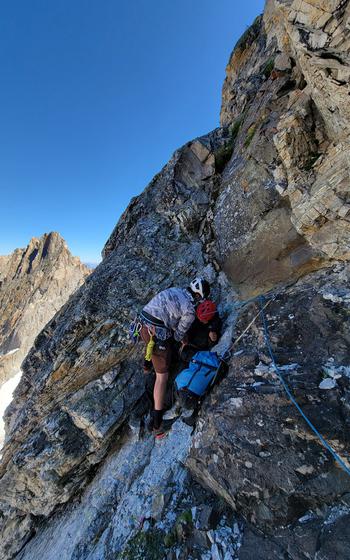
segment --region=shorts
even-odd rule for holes
[[[167,339],[163,341],[155,338],[155,345],[153,349],[152,356],[151,360],[154,367],[156,373],[168,373],[171,361],[172,347],[172,338]],[[146,325],[142,325],[140,333],[141,338],[145,343],[147,345],[150,339],[150,335],[148,329]]]

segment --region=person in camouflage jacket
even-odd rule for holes
[[[155,295],[144,308],[141,313],[142,328],[140,335],[147,346],[152,337],[154,341],[151,362],[145,360],[144,367],[145,372],[151,371],[153,365],[156,375],[156,379],[153,392],[154,406],[151,417],[151,426],[160,438],[163,434],[161,427],[164,404],[172,350],[172,341],[185,342],[187,333],[196,317],[196,304],[209,295],[210,291],[209,283],[201,278],[196,278],[186,289],[174,287],[169,288]]]

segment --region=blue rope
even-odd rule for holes
[[[345,472],[350,476],[350,470],[344,462],[328,443],[318,431],[305,414],[300,406],[297,402],[292,394],[279,369],[275,361],[269,337],[268,329],[265,314],[263,308],[264,296],[260,296],[260,304],[264,330],[265,342],[269,352],[272,362],[274,368],[289,398],[298,410],[304,419],[312,430],[317,436],[320,440],[324,447],[331,453],[334,458]]]
[[[234,302],[234,307],[236,308],[240,308],[245,306],[258,300],[262,297],[269,297],[276,293],[276,296],[278,292],[277,292],[270,291],[263,294],[261,294],[246,300],[242,300]]]
[[[246,300],[240,300],[236,301],[233,303],[233,307],[237,309],[240,309],[251,303],[255,302],[261,299],[262,298],[272,298],[274,299],[283,292],[284,293],[289,286],[288,285],[284,287],[276,290],[271,290],[269,291]],[[304,291],[311,290],[315,289],[311,286],[308,288],[304,288]]]
[[[233,304],[233,308],[238,311],[240,312],[243,308],[252,303],[258,302],[262,298],[269,298],[274,299],[280,294],[281,290],[271,290],[269,291],[264,293],[253,297],[246,300],[239,300],[234,302]]]

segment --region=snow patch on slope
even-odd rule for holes
[[[3,417],[6,409],[12,400],[13,393],[19,382],[22,374],[20,370],[15,376],[11,378],[2,385],[0,389],[0,450],[4,443],[5,436],[5,432],[4,423]]]

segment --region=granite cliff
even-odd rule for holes
[[[264,15],[257,18],[235,46],[226,69],[220,128],[181,147],[140,196],[132,200],[106,243],[102,263],[39,334],[23,365],[23,377],[7,414],[7,439],[0,468],[0,522],[3,546],[1,558],[42,559],[180,558],[301,559],[347,558],[350,541],[350,479],[309,428],[286,395],[270,360],[269,345],[297,401],[349,467],[350,352],[349,289],[350,180],[349,175],[349,95],[350,3],[343,0],[267,0]],[[258,312],[257,302],[245,305],[243,300],[272,290],[274,295],[267,311],[268,340],[260,317],[241,341],[230,361],[228,375],[206,400],[194,431],[179,419],[167,439],[158,446],[148,437],[143,437],[137,421],[144,404],[144,382],[140,369],[141,350],[133,347],[128,339],[128,324],[135,313],[156,291],[174,284],[183,285],[198,271],[211,281],[226,325],[221,350]],[[319,388],[325,377],[332,389]]]

